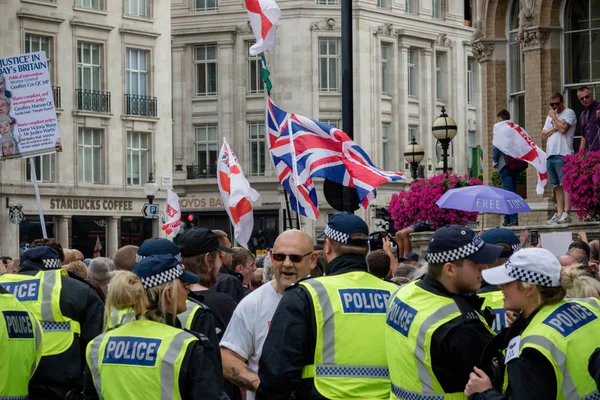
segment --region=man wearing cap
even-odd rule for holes
[[[22,256],[19,274],[7,274],[0,276],[0,285],[16,296],[35,316],[40,321],[43,332],[43,355],[37,370],[30,382],[29,399],[64,399],[68,392],[78,392],[82,389],[83,369],[83,357],[87,343],[103,331],[103,302],[92,287],[68,276],[62,265],[58,252],[46,245],[28,249]]]
[[[493,228],[484,232],[480,237],[485,243],[502,247],[502,251],[498,259],[493,262],[488,264],[488,268],[494,268],[504,264],[514,252],[520,250],[520,240],[515,233],[508,229],[504,228]],[[491,328],[497,333],[503,328],[505,328],[507,323],[506,312],[503,305],[503,296],[501,290],[497,285],[493,285],[483,281],[481,287],[477,293],[479,297],[485,299],[482,308],[483,311],[489,306],[495,315],[494,321]]]
[[[413,252],[409,252],[404,256],[399,258],[398,261],[410,265],[415,266],[418,264],[419,260],[419,256],[417,253]]]
[[[369,274],[365,258],[368,251],[368,225],[356,215],[341,212],[331,218],[325,230],[325,244],[324,251],[327,261],[326,276],[301,281],[287,289],[274,314],[259,364],[259,376],[261,381],[256,397],[267,399],[288,399],[293,391],[295,399],[359,399],[389,399],[390,386],[384,344],[384,334],[386,303],[398,286]],[[297,256],[308,257],[311,253]]]
[[[447,225],[437,230],[430,239],[425,259],[429,263],[427,273],[422,280],[414,281],[402,287],[392,296],[387,314],[385,334],[386,349],[391,381],[391,399],[422,398],[441,398],[446,395],[452,398],[464,398],[463,390],[473,368],[479,361],[485,347],[494,335],[480,312],[483,301],[474,294],[481,286],[481,271],[498,257],[503,248],[485,243],[471,229],[458,225]]]
[[[225,232],[220,230],[214,230],[221,248],[228,249],[229,251],[222,253],[222,265],[218,272],[217,281],[212,290],[223,293],[229,296],[237,303],[241,301],[247,293],[243,286],[244,276],[235,270],[236,266],[233,262],[233,252],[231,249],[231,244]]]

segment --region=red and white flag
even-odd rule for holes
[[[180,229],[181,217],[181,213],[180,200],[176,193],[169,189],[167,191],[166,218],[166,223],[161,227],[168,237],[173,237],[177,235]]]
[[[234,227],[234,235],[239,245],[247,248],[247,243],[251,236],[253,229],[253,217],[252,202],[256,201],[260,196],[258,192],[251,188],[232,149],[224,138],[222,147],[220,151],[217,168],[218,170],[218,184],[223,203],[226,210]]]
[[[93,258],[96,258],[101,256],[101,252],[102,248],[101,242],[98,235],[97,234],[97,239],[95,245],[93,253]]]
[[[276,23],[280,16],[281,12],[275,0],[245,0],[246,7],[248,12],[250,23],[257,42],[251,47],[249,51],[251,55],[256,55],[266,51],[269,52],[274,48],[275,39]]]
[[[546,167],[546,153],[539,148],[525,131],[518,125],[511,121],[502,121],[495,124],[493,128],[493,145],[503,153],[516,159],[524,161],[532,165],[536,170],[538,174],[538,181],[536,191],[539,195],[543,194],[548,178]]]

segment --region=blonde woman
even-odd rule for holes
[[[495,400],[508,399],[548,400],[557,399],[571,400],[597,398],[596,384],[587,371],[588,360],[597,346],[596,336],[600,326],[600,303],[595,299],[565,300],[569,282],[561,278],[561,266],[556,257],[546,249],[531,248],[517,251],[503,266],[483,271],[483,277],[487,283],[499,285],[504,297],[504,309],[520,313],[512,325],[499,333],[496,340],[503,341],[504,356],[498,355],[498,359],[503,361],[505,368],[495,368],[500,376],[494,376],[495,388],[486,373],[477,367],[473,370],[464,392],[472,400],[491,399]]]
[[[188,285],[200,282],[198,277],[186,271],[173,255],[155,255],[140,261],[132,272],[118,271],[112,281],[107,298],[107,306],[119,309],[131,308],[135,310],[136,320],[108,331],[97,337],[88,345],[86,355],[87,365],[83,396],[87,399],[130,399],[137,398],[146,400],[159,399],[223,399],[219,369],[205,353],[210,346],[205,338],[175,327],[177,314],[186,310],[186,299],[189,291]]]
[[[562,279],[567,287],[570,287],[567,291],[567,297],[572,298],[589,298],[593,297],[600,300],[600,281],[588,273],[587,265],[583,264],[575,264],[562,270]]]

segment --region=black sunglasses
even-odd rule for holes
[[[552,107],[556,106],[560,106],[561,103],[559,102],[551,102],[550,105]]]
[[[579,98],[580,101],[586,100],[590,98],[590,95],[586,95]]]
[[[303,255],[290,254],[276,253],[272,253],[272,256],[275,261],[281,262],[285,261],[286,257],[289,257],[290,261],[294,262],[292,263],[297,263],[301,262],[303,258],[313,253],[313,251],[311,251]]]

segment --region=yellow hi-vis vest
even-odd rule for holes
[[[514,338],[509,345],[506,355],[507,364],[510,369],[511,345],[518,345],[518,356],[527,348],[535,349],[548,359],[552,365],[556,376],[558,400],[588,400],[600,398],[596,385],[588,371],[588,361],[591,355],[598,346],[597,334],[600,329],[600,301],[590,298],[588,299],[573,299],[548,306],[544,306],[533,318],[520,337]]]
[[[38,366],[41,357],[42,337],[41,328],[34,315],[11,294],[4,293],[0,295],[0,360],[4,360],[0,364],[0,400],[9,399],[27,399],[29,381]]]
[[[186,311],[177,315],[177,319],[178,318],[183,328],[186,329],[191,330],[193,320],[197,312],[203,310],[203,307],[197,303],[188,299],[186,302]]]
[[[458,306],[452,298],[438,295],[430,292],[418,286],[416,281],[402,287],[393,295],[388,308],[386,321],[385,336],[386,350],[391,382],[391,390],[390,399],[425,399],[429,400],[458,399],[466,399],[465,393],[445,393],[433,371],[431,359],[431,342],[434,332],[446,323],[462,315]],[[491,331],[484,319],[478,314],[480,320]]]
[[[0,277],[0,284],[7,290],[15,295],[19,301],[31,311],[41,324],[43,341],[43,356],[48,356],[61,354],[70,348],[76,334],[80,335],[80,326],[79,322],[64,316],[60,309],[60,301],[62,286],[62,276],[68,276],[67,271],[62,269],[40,271],[35,276],[20,274],[5,274]]]
[[[105,313],[105,320],[106,330],[111,329],[117,326],[125,324],[136,320],[136,315],[135,310],[129,308],[125,309],[118,309],[112,306],[109,312],[108,308]]]
[[[121,399],[142,399],[146,400],[181,399],[179,384],[179,374],[188,346],[197,339],[194,335],[180,329],[148,320],[138,320],[126,324],[96,337],[87,347],[86,358],[99,398],[104,400]]]
[[[482,293],[478,293],[478,296],[484,299],[484,302],[482,306],[482,311],[487,307],[491,308],[495,314],[495,318],[491,328],[495,333],[499,333],[501,329],[506,327],[506,316],[504,306],[504,298],[503,293],[499,290],[495,290],[497,291],[493,291]]]
[[[368,273],[358,271],[306,280],[298,283],[307,289],[312,298],[316,321],[316,342],[314,364],[303,367],[302,378],[314,378],[314,385],[319,393],[328,399],[383,399],[389,397],[390,385],[384,345],[384,336],[385,314],[388,300],[393,292],[398,286],[380,279]],[[361,338],[369,346],[356,346],[357,338]]]

